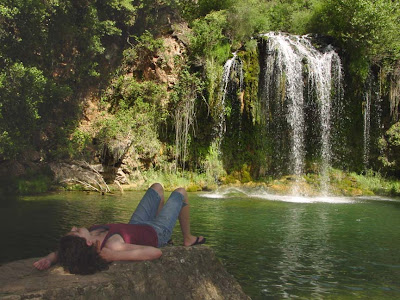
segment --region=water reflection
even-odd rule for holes
[[[395,296],[399,296],[400,269],[391,268],[400,262],[400,234],[393,222],[400,226],[400,202],[394,199],[374,198],[333,198],[326,197],[319,202],[314,198],[301,198],[305,201],[293,201],[283,197],[275,197],[272,201],[268,201],[268,196],[257,191],[248,191],[241,189],[229,189],[219,193],[202,193],[200,196],[213,201],[230,201],[230,208],[237,206],[237,202],[246,203],[247,208],[240,210],[239,214],[248,213],[246,224],[236,223],[238,227],[247,227],[253,238],[250,242],[251,247],[245,241],[243,246],[232,246],[232,253],[243,251],[248,255],[238,259],[229,257],[229,248],[219,250],[227,259],[227,268],[245,287],[245,291],[255,299],[282,298],[323,299],[327,297],[344,297],[351,295],[355,297],[370,297],[382,299],[391,299]],[[371,266],[371,262],[376,260],[390,262],[385,267]],[[260,275],[256,278],[241,274],[237,269]],[[231,215],[236,214],[231,210]]]
[[[210,193],[190,193],[192,233],[207,236],[207,245],[213,249],[231,274],[239,281],[245,292],[255,299],[297,298],[304,299],[314,298],[319,299],[333,297],[391,299],[400,297],[400,213],[400,201],[376,201],[351,199],[348,203],[338,202],[305,202],[272,201],[255,195],[260,191],[245,191],[233,189],[219,195]],[[52,250],[60,237],[73,226],[89,226],[93,224],[116,222],[127,222],[143,193],[131,193],[121,195],[101,196],[97,194],[65,193],[23,198],[0,202],[0,233],[7,246],[1,248],[0,263],[17,259],[43,255]],[[175,246],[183,243],[178,223],[173,236]]]
[[[299,290],[307,291],[315,297],[322,297],[328,290],[323,281],[330,276],[330,271],[333,266],[329,254],[329,241],[331,224],[327,217],[327,212],[321,209],[312,216],[308,210],[310,207],[303,206],[289,209],[282,223],[282,242],[276,246],[280,248],[282,254],[277,264],[276,271],[279,281],[275,283],[276,291],[277,289],[283,298],[290,298],[296,295]]]

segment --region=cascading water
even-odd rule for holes
[[[269,33],[264,35],[266,47],[262,64],[260,92],[263,110],[267,120],[267,126],[271,135],[275,136],[274,151],[284,156],[285,136],[289,135],[289,152],[288,156],[290,163],[287,171],[299,178],[304,172],[306,154],[305,147],[306,126],[319,127],[311,129],[319,131],[319,136],[321,167],[321,189],[324,194],[328,192],[329,177],[328,172],[331,163],[332,105],[331,96],[334,88],[341,88],[341,75],[340,58],[332,48],[328,47],[322,52],[315,49],[307,36],[291,36],[278,33]],[[319,113],[311,112],[317,116],[308,121],[305,112],[307,107],[316,106]],[[298,193],[297,185],[294,186],[293,193]],[[286,157],[282,156],[279,161],[284,162]],[[341,94],[336,90],[335,94]],[[317,125],[315,118],[319,120]]]
[[[312,48],[311,49],[312,56],[308,58],[308,63],[314,71],[310,73],[309,81],[312,89],[316,91],[319,102],[321,129],[321,175],[322,179],[321,184],[321,189],[324,194],[329,192],[328,186],[329,180],[329,176],[328,172],[331,164],[332,156],[331,142],[332,124],[332,103],[331,99],[332,89],[332,73],[336,74],[337,78],[336,82],[341,83],[341,68],[340,59],[336,52],[335,53],[329,46],[325,53],[321,53]],[[332,64],[337,68],[336,72],[332,72]],[[307,40],[308,46],[312,45]]]
[[[221,105],[218,128],[218,136],[221,140],[223,133],[224,135],[226,128],[225,121],[225,117],[226,109],[225,111],[226,104],[226,100],[231,88],[235,94],[242,91],[243,87],[243,69],[241,60],[237,56],[237,52],[233,52],[233,57],[226,61],[224,68],[221,85],[221,98],[220,105]],[[240,81],[238,87],[232,88],[231,86],[234,78],[236,78]]]
[[[371,73],[366,83],[366,85],[362,107],[363,119],[363,163],[365,172],[370,166],[370,156],[377,156],[379,151],[378,149],[377,141],[380,135],[382,124],[382,99],[380,95],[381,86],[379,80],[373,75]]]

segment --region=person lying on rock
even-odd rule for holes
[[[164,206],[164,190],[160,183],[154,183],[146,192],[132,215],[128,224],[116,224],[96,225],[89,228],[81,228],[73,227],[69,233],[60,239],[58,250],[35,262],[34,266],[41,271],[47,269],[53,264],[57,262],[72,274],[91,274],[108,268],[108,263],[114,261],[134,261],[151,260],[159,258],[163,252],[158,248],[167,244],[170,238],[177,219],[179,220],[185,246],[191,246],[205,243],[206,239],[202,236],[196,237],[191,234],[190,228],[188,195],[183,187],[174,190]]]

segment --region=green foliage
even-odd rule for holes
[[[400,174],[400,122],[397,122],[389,128],[379,141],[380,152],[382,153],[379,159],[386,170],[393,172],[396,174]]]
[[[307,27],[313,13],[316,0],[293,0],[273,1],[251,0],[244,0],[242,1],[237,1],[228,8],[228,26],[227,34],[234,45],[236,44],[242,44],[259,33],[264,33],[270,31],[283,31],[295,34],[303,34],[307,33]]]
[[[153,35],[148,31],[145,31],[140,37],[136,37],[135,39],[137,44],[134,46],[138,49],[142,49],[142,51],[148,51],[153,53],[157,51],[158,50],[163,50],[163,43],[162,39],[155,39]]]
[[[246,183],[252,181],[252,179],[250,173],[250,167],[246,164],[245,163],[242,167],[241,172],[241,181],[242,183]]]
[[[135,19],[136,7],[128,0],[96,1],[92,3],[77,1],[4,0],[0,5],[0,83],[1,94],[0,111],[0,147],[5,158],[14,157],[26,147],[41,148],[53,156],[60,145],[64,147],[78,112],[78,104],[76,99],[84,94],[83,90],[95,79],[107,79],[106,72],[111,57],[107,47],[112,44],[112,37],[122,35],[124,27]],[[107,38],[108,45],[104,42]]]
[[[72,134],[70,140],[68,144],[68,154],[70,157],[82,159],[89,161],[92,159],[92,152],[87,150],[91,147],[92,141],[92,137],[90,133],[77,128]]]
[[[252,181],[252,178],[250,174],[250,168],[247,164],[243,164],[240,170],[231,172],[231,173],[224,178],[224,183],[227,184],[233,184],[238,182],[243,183],[247,183]]]
[[[270,0],[222,0],[156,0],[113,0],[79,1],[3,0],[0,5],[0,151],[2,159],[16,157],[26,148],[45,150],[47,158],[74,157],[93,158],[93,153],[117,140],[130,139],[137,158],[151,159],[160,153],[161,138],[168,153],[166,159],[173,157],[183,169],[198,170],[214,180],[224,175],[224,168],[244,181],[268,174],[273,146],[265,144],[258,98],[259,60],[255,35],[272,30],[301,34],[309,32],[332,36],[340,48],[356,90],[360,92],[373,64],[377,64],[390,73],[395,61],[400,58],[400,42],[397,35],[400,25],[400,2],[387,0]],[[178,83],[167,92],[169,87],[148,79],[146,69],[156,63],[160,67],[168,58],[163,56],[164,47],[162,39],[155,38],[169,32],[172,23],[179,19],[176,8],[191,26],[188,46],[187,67],[182,71]],[[232,95],[226,99],[225,107],[221,107],[220,82],[224,64],[231,54],[231,49],[237,51],[245,70],[243,95]],[[88,130],[78,129],[81,99],[96,90],[104,94],[103,103],[110,110],[97,120],[95,127]],[[384,170],[396,173],[399,169],[399,130],[396,124],[387,131],[381,141],[381,160]],[[225,157],[219,157],[217,146],[209,141],[214,137],[213,125],[224,112],[229,129],[221,145]],[[359,121],[356,115],[360,95],[355,93],[347,101],[353,110],[348,116],[356,129]],[[175,127],[174,139],[167,131]],[[161,163],[173,165],[172,159]],[[93,146],[93,137],[100,143]]]
[[[34,67],[26,67],[21,63],[16,63],[11,65],[0,74],[0,132],[2,132],[0,143],[0,148],[4,151],[3,154],[7,157],[12,157],[29,145],[33,142],[35,132],[38,126],[38,119],[40,119],[39,110],[39,105],[45,100],[46,80],[41,71]]]
[[[2,132],[2,136],[0,140],[0,147],[3,151],[3,155],[7,158],[13,158],[20,152],[27,148],[32,148],[39,149],[40,145],[40,136],[45,129],[48,122],[54,118],[54,107],[61,108],[62,103],[70,94],[68,87],[62,85],[58,85],[51,79],[46,78],[41,70],[35,67],[27,67],[20,63],[14,63],[5,68],[0,74],[0,132]]]
[[[246,0],[244,1],[237,1],[233,6],[228,9],[228,21],[229,19],[227,34],[230,38],[233,44],[234,42],[242,43],[247,40],[259,33],[269,31],[270,27],[270,22],[268,17],[267,19],[268,8],[269,10],[270,3],[264,1],[256,0]]]
[[[55,68],[60,69],[66,65],[74,70],[73,75],[79,75],[84,77],[98,76],[97,65],[93,59],[104,53],[105,48],[101,40],[105,36],[121,34],[121,30],[116,27],[116,20],[108,19],[100,20],[98,9],[95,5],[89,5],[82,2],[66,1],[59,2],[57,1],[47,2],[33,1],[7,1],[3,7],[2,13],[5,17],[1,24],[0,39],[1,43],[0,53],[14,61],[19,60],[27,64],[34,64],[45,72],[46,76],[50,75]]]
[[[155,38],[149,31],[145,31],[144,33],[139,36],[134,36],[134,45],[129,42],[131,46],[123,51],[123,58],[117,73],[121,73],[122,75],[133,72],[141,79],[143,70],[155,62],[152,61],[154,57],[160,55],[164,50],[164,46],[162,38]]]
[[[367,191],[371,191],[376,194],[381,195],[396,196],[400,195],[400,182],[397,180],[393,180],[385,178],[378,172],[372,170],[368,170],[366,174],[364,175],[353,173],[350,174],[357,182],[362,190]]]
[[[100,151],[105,146],[109,146],[119,142],[127,143],[137,156],[138,155],[143,160],[155,157],[160,151],[161,145],[158,139],[156,123],[155,125],[154,120],[155,112],[151,105],[144,103],[136,103],[136,105],[128,109],[120,109],[113,115],[106,116],[98,120],[98,121],[95,125],[97,128],[97,133],[94,137],[98,140],[98,144]]]
[[[251,118],[253,123],[260,123],[260,119],[261,114],[259,104],[260,106],[260,101],[258,101],[258,83],[260,70],[259,63],[259,57],[256,43],[253,43],[256,41],[251,41],[246,44],[246,51],[238,53],[243,63],[243,69],[245,70],[244,77],[244,101],[246,104],[246,109]]]
[[[196,1],[190,0],[181,0],[177,1],[173,0],[168,0],[169,4],[176,8],[180,11],[181,15],[185,17],[185,19],[191,21],[195,19],[201,18],[214,11],[226,10],[234,5],[238,1],[230,0],[200,0]]]
[[[142,186],[145,189],[151,184],[155,182],[160,182],[163,186],[166,191],[172,191],[179,187],[183,187],[187,190],[192,192],[199,191],[205,189],[216,189],[216,182],[214,178],[205,173],[200,174],[196,172],[174,170],[173,172],[164,170],[160,171],[152,169],[145,172],[144,173],[145,180]]]
[[[104,1],[97,1],[98,9],[99,14],[104,21],[104,24],[110,23],[113,27],[109,27],[109,33],[114,32],[120,32],[121,26],[117,23],[120,23],[126,26],[131,26],[135,23],[138,10],[139,6],[134,5],[131,0],[114,0],[108,1],[102,0]]]
[[[221,105],[220,81],[222,76],[223,70],[223,66],[219,65],[214,59],[210,59],[206,61],[205,72],[207,92],[208,104],[211,116],[217,121],[222,112],[223,108]]]
[[[39,174],[34,177],[26,179],[21,179],[17,180],[17,184],[16,182],[18,194],[25,195],[35,194],[47,192],[49,191],[51,184],[51,179],[48,175]]]
[[[179,83],[174,87],[173,92],[170,97],[172,105],[172,109],[176,109],[180,106],[184,105],[185,102],[191,100],[196,100],[201,94],[203,86],[202,82],[197,73],[191,73],[185,68],[181,73],[179,79]]]
[[[226,174],[220,155],[219,147],[218,143],[215,142],[210,145],[204,160],[202,162],[202,168],[207,176],[208,178],[212,178],[216,181],[215,182],[219,181],[221,177],[225,176]]]
[[[227,24],[227,16],[226,11],[217,11],[206,15],[203,19],[198,19],[193,22],[193,32],[190,38],[190,42],[191,58],[195,65],[201,64],[204,69],[204,77],[205,89],[207,93],[208,108],[213,118],[217,121],[221,111],[220,102],[220,82],[223,70],[223,65],[230,55],[230,46],[227,39],[224,34]]]
[[[284,31],[296,34],[306,34],[306,26],[312,14],[312,10],[314,1],[300,0],[285,0],[283,1],[274,1],[270,8],[269,15],[270,22],[271,26],[271,30],[276,31]]]
[[[116,111],[120,109],[127,109],[134,106],[137,103],[148,103],[158,107],[160,112],[158,117],[161,117],[160,122],[164,119],[165,112],[162,106],[162,100],[166,97],[165,88],[161,85],[152,81],[148,81],[138,82],[132,77],[121,75],[113,81],[105,96],[105,100],[111,104],[112,111]]]
[[[175,142],[176,151],[175,153],[176,165],[180,165],[184,171],[188,157],[188,148],[190,145],[191,137],[191,132],[194,134],[196,110],[196,102],[201,96],[203,88],[203,84],[196,74],[192,74],[187,70],[183,70],[180,75],[179,83],[175,86],[170,98],[171,100],[171,107],[174,112]]]
[[[313,19],[310,28],[314,32],[332,36],[336,38],[342,48],[347,50],[347,55],[349,56],[351,73],[356,75],[364,80],[368,77],[370,63],[375,61],[396,60],[400,58],[400,43],[397,37],[400,26],[400,5],[398,1],[380,0],[375,1],[367,0],[329,0],[320,2],[315,11]]]
[[[234,0],[199,0],[198,3],[199,8],[201,15],[205,15],[213,11],[217,11],[226,9],[232,6],[235,2]]]
[[[220,63],[223,63],[229,55],[229,46],[227,47],[228,40],[223,33],[227,25],[227,17],[225,11],[217,11],[209,14],[203,18],[195,20],[192,25],[193,32],[190,38],[190,47],[191,53],[195,60],[203,61],[205,59],[209,59],[213,58]]]

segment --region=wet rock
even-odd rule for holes
[[[56,265],[47,271],[38,271],[31,266],[36,259],[28,259],[13,262],[0,266],[0,299],[7,299],[154,299],[250,299],[242,290],[240,286],[230,274],[228,274],[211,249],[205,246],[197,246],[193,247],[163,247],[163,256],[158,260],[147,262],[116,262],[111,264],[109,270],[90,275],[72,275],[64,272],[62,268]]]

